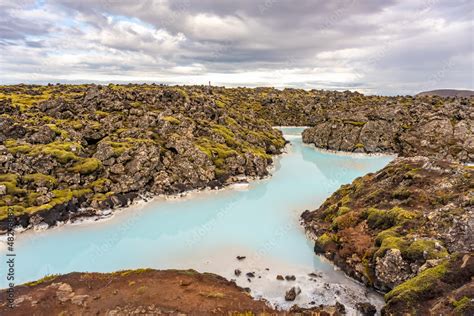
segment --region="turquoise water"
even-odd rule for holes
[[[286,153],[277,159],[271,178],[251,182],[247,187],[233,187],[222,190],[193,193],[184,198],[168,199],[160,198],[148,203],[124,210],[108,220],[89,224],[68,225],[41,232],[27,232],[20,235],[16,241],[16,284],[40,278],[47,274],[81,271],[98,271],[102,272],[141,267],[166,268],[195,268],[199,270],[219,273],[230,278],[236,266],[261,271],[266,267],[281,271],[309,271],[313,270],[334,273],[334,267],[313,254],[313,244],[305,235],[299,223],[299,215],[306,209],[314,209],[343,184],[349,183],[358,176],[381,169],[393,158],[385,156],[373,157],[358,155],[339,155],[317,151],[314,147],[302,144],[300,135],[303,128],[283,128],[285,136],[291,143]],[[260,287],[257,281],[255,292],[264,296],[269,291],[261,281]],[[235,255],[247,255],[245,263],[236,262]],[[1,286],[6,287],[6,280],[2,277]],[[262,279],[273,280],[274,276],[270,275]],[[237,283],[244,285],[244,279]]]

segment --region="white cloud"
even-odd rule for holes
[[[0,79],[3,83],[65,81],[137,81],[200,84],[210,81],[222,85],[232,85],[348,89],[374,93],[393,94],[414,93],[427,88],[473,88],[473,42],[472,3],[466,0],[446,1],[377,1],[335,0],[330,2],[319,0],[283,1],[250,0],[232,1],[190,0],[141,0],[133,2],[114,0],[52,0],[44,2],[0,0]]]

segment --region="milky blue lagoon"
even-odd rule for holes
[[[96,271],[103,272],[142,267],[161,268],[189,268],[217,273],[229,278],[235,278],[239,285],[252,288],[252,295],[262,296],[279,307],[287,307],[283,299],[285,290],[297,283],[303,291],[294,303],[304,305],[314,301],[319,304],[338,300],[349,304],[353,301],[364,299],[380,304],[381,298],[346,277],[332,265],[314,254],[313,243],[308,239],[299,223],[299,215],[306,209],[314,209],[343,184],[349,183],[357,177],[381,169],[394,158],[387,156],[342,155],[318,151],[314,147],[301,143],[302,128],[282,128],[286,139],[291,142],[286,153],[276,159],[272,176],[266,179],[251,182],[248,186],[233,186],[224,190],[196,192],[180,198],[169,199],[161,198],[123,210],[108,220],[64,226],[41,232],[27,232],[19,235],[16,241],[16,284],[40,278],[46,274],[65,273],[76,271]],[[275,280],[277,274],[294,274],[298,279],[294,282]],[[312,280],[307,274],[314,271],[324,275],[317,280]],[[245,276],[248,271],[255,271],[257,276],[249,282]],[[233,271],[239,267],[243,273],[237,279]],[[238,255],[247,256],[246,260],[238,261],[234,258]],[[6,288],[6,280],[3,276],[1,286]]]

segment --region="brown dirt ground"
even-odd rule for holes
[[[140,269],[121,271],[110,273],[74,273],[53,277],[48,277],[38,281],[21,285],[15,287],[15,305],[13,309],[8,306],[6,298],[6,289],[0,291],[2,299],[0,307],[0,315],[33,315],[42,316],[59,315],[63,316],[70,315],[211,315],[271,315],[294,314],[275,311],[264,301],[255,300],[242,288],[220,276],[209,273],[199,273],[193,270],[162,270]],[[329,306],[329,312],[320,312],[315,309],[311,311],[301,311],[303,315],[328,315],[335,314]]]
[[[12,309],[6,305],[6,289],[0,292],[3,299],[0,308],[0,315],[85,315],[174,314],[182,313],[194,315],[221,314],[227,314],[234,311],[259,313],[273,311],[265,302],[252,299],[247,292],[233,283],[217,275],[205,273],[201,274],[191,270],[182,271],[172,270],[159,271],[155,270],[135,270],[103,274],[95,273],[72,273],[54,278],[36,285],[21,285],[15,287],[16,306]]]

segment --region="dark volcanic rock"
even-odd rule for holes
[[[288,301],[294,301],[296,298],[301,292],[301,291],[299,287],[292,287],[291,289],[286,292],[285,296],[285,300]]]
[[[326,111],[323,118],[303,133],[303,141],[324,149],[354,152],[377,153],[396,153],[402,156],[423,156],[467,162],[474,162],[474,126],[472,121],[474,117],[473,98],[459,98],[445,99],[437,97],[399,97],[387,98],[365,97],[361,100],[352,97],[354,104],[336,104],[330,111]]]
[[[436,265],[436,261],[456,252],[474,252],[474,235],[473,231],[474,213],[473,195],[474,173],[473,168],[450,162],[417,157],[415,158],[398,158],[377,173],[358,178],[350,185],[343,186],[324,202],[319,209],[305,214],[303,220],[305,228],[315,240],[315,252],[323,254],[334,262],[350,275],[381,290],[388,290],[413,277],[429,265]]]
[[[53,227],[57,221],[67,221],[80,215],[87,216],[97,210],[127,206],[135,198],[147,195],[174,194],[194,189],[221,187],[242,176],[259,178],[268,175],[267,167],[272,163],[271,155],[280,153],[285,143],[281,133],[254,115],[253,111],[243,106],[227,107],[218,102],[229,91],[224,89],[212,96],[205,87],[176,87],[131,85],[123,86],[110,85],[106,87],[93,85],[69,86],[20,86],[0,87],[2,111],[6,114],[0,116],[0,186],[2,197],[0,205],[0,229],[5,232],[7,208],[14,210],[16,224],[31,228],[30,216],[35,216],[35,223],[43,222]],[[9,96],[24,96],[21,112],[14,107]],[[86,208],[90,211],[77,211]]]
[[[446,261],[456,257],[458,253],[474,253],[474,194],[472,190],[474,186],[474,170],[470,167],[458,163],[421,157],[396,159],[380,171],[356,179],[352,184],[343,186],[324,202],[319,209],[304,214],[303,222],[306,229],[315,241],[315,251],[324,255],[351,276],[382,291],[399,291],[412,285],[414,279],[431,269],[438,269]],[[456,291],[470,282],[471,277],[467,277],[458,287],[453,285],[452,290]],[[412,300],[401,299],[396,303],[400,306],[408,305]],[[418,296],[416,301],[424,305],[425,296]],[[434,291],[431,297],[439,297]],[[408,290],[403,292],[413,294]]]
[[[474,311],[474,304],[472,300],[474,292],[474,258],[473,253],[457,253],[436,266],[425,270],[412,279],[408,280],[385,295],[385,299],[387,303],[382,310],[382,315],[403,315],[412,313],[415,309],[421,315],[473,315]]]
[[[357,310],[364,316],[373,316],[376,314],[377,310],[375,306],[367,302],[362,302],[364,303],[357,303],[356,306]]]

